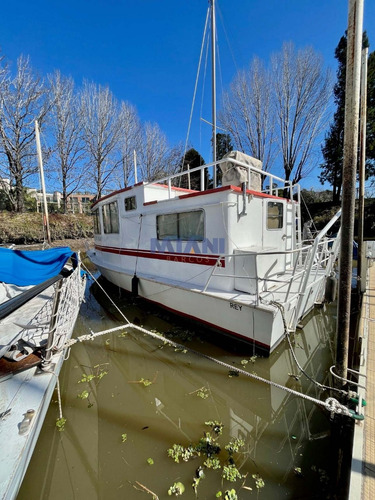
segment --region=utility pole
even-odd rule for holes
[[[51,244],[51,239],[49,223],[48,208],[46,197],[45,183],[44,176],[43,164],[41,147],[40,140],[39,128],[37,120],[35,122],[35,131],[37,152],[40,174],[42,191],[44,212],[43,221],[46,233],[47,239],[48,244]]]
[[[347,378],[351,301],[352,262],[354,230],[355,198],[358,141],[359,119],[360,67],[363,25],[363,0],[349,0],[349,6],[347,40],[346,92],[345,107],[344,144],[342,199],[342,234],[340,258],[339,287],[337,323],[337,349],[336,372],[342,378]]]
[[[216,175],[216,21],[215,0],[210,0],[211,6],[211,47],[212,69],[212,135],[213,161],[214,164],[213,169],[213,186],[215,189],[217,184]]]
[[[367,47],[362,50],[361,75],[361,88],[360,111],[360,146],[359,151],[360,155],[359,162],[359,173],[358,226],[358,249],[357,272],[357,288],[359,295],[364,293],[366,288],[366,272],[365,257],[364,234],[364,211],[365,189],[365,176],[366,154],[366,133],[367,111],[367,71],[368,49]]]

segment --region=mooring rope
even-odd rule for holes
[[[87,271],[104,293],[126,322],[126,324],[111,328],[103,331],[97,332],[90,331],[89,333],[70,340],[65,343],[64,347],[68,348],[77,343],[95,339],[100,336],[107,335],[121,330],[134,329],[170,345],[176,349],[186,352],[189,352],[206,359],[226,368],[270,386],[280,389],[300,398],[304,399],[324,408],[333,416],[333,414],[340,414],[354,418],[354,412],[341,403],[336,399],[332,397],[327,398],[325,401],[312,397],[262,377],[256,374],[248,372],[238,367],[235,367],[225,362],[196,350],[190,348],[185,345],[181,344],[169,339],[162,335],[148,330],[140,326],[134,324],[130,322],[108,294],[88,269],[86,268]],[[333,388],[317,383],[323,388],[331,390]],[[285,329],[286,325],[284,316],[282,315]]]

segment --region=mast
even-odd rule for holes
[[[40,141],[39,128],[37,120],[35,122],[35,129],[36,143],[38,160],[40,172],[42,192],[43,199],[44,213],[43,223],[45,227],[46,231],[47,239],[48,244],[51,244],[51,238],[49,224],[48,211],[48,207],[46,197],[44,174],[42,157],[41,146]]]
[[[216,23],[215,0],[209,0],[211,5],[211,47],[212,69],[212,138],[213,160],[214,165],[213,170],[213,178],[214,188],[216,188],[216,127]]]

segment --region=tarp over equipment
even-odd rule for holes
[[[23,251],[4,248],[0,248],[0,281],[20,286],[37,285],[59,274],[67,261],[72,257],[72,260],[76,260],[76,254],[68,247],[59,247],[46,250],[37,250]]]

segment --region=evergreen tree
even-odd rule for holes
[[[223,158],[227,153],[233,150],[232,142],[231,141],[231,137],[229,134],[217,133],[216,136],[216,159],[219,160]]]
[[[319,178],[321,183],[327,182],[332,186],[333,196],[333,202],[338,203],[340,199],[342,182],[343,154],[345,109],[346,54],[347,52],[347,37],[345,33],[340,40],[338,45],[335,50],[335,57],[338,61],[337,81],[334,87],[334,99],[336,106],[333,121],[325,138],[325,143],[322,149],[324,161],[321,165],[321,171]],[[375,53],[371,52],[368,63],[368,98],[367,133],[367,148],[366,177],[374,176],[375,162]],[[368,38],[365,31],[363,35],[362,44],[363,48],[369,46]]]
[[[186,171],[189,169],[191,170],[197,167],[201,166],[205,164],[203,157],[193,148],[191,148],[185,153],[184,157],[181,161],[181,171]],[[201,176],[201,172],[197,171],[190,174],[190,183],[187,175],[181,177],[181,182],[180,180],[179,187],[187,189],[200,190]],[[208,185],[208,177],[207,170],[205,170],[205,189]]]

